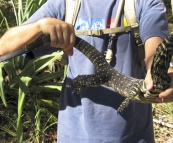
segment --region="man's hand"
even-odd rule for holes
[[[153,61],[154,55],[158,46],[164,39],[160,37],[150,37],[152,38],[148,38],[145,42],[145,51],[146,65],[147,73],[145,79],[146,88],[149,92],[150,91],[153,89],[153,82],[151,74],[151,66]],[[156,101],[161,103],[166,102],[173,102],[173,69],[171,68],[169,68],[168,73],[169,77],[170,75],[171,80],[170,87],[164,91],[159,94],[158,97],[155,98]]]
[[[169,68],[168,73],[168,74],[170,77],[171,78],[170,87],[164,91],[159,94],[158,97],[156,97],[155,101],[156,99],[156,101],[161,103],[166,102],[173,102],[173,69],[171,68]],[[147,90],[150,90],[148,91],[152,90],[153,86],[153,83],[150,70],[148,70],[146,75],[145,82]]]
[[[44,18],[37,21],[37,24],[38,22],[40,28],[40,32],[43,34],[50,34],[51,44],[52,47],[59,47],[66,51],[68,55],[73,55],[73,51],[72,48],[74,45],[76,36],[75,35],[74,29],[73,25],[67,23],[63,21],[53,18]]]

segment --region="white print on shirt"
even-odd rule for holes
[[[99,29],[103,29],[107,26],[105,26],[106,24],[104,19],[98,18],[94,18],[90,19],[86,18],[81,18],[77,20],[75,25],[75,29],[78,30],[84,30]]]

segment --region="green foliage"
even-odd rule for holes
[[[2,21],[0,23],[0,27],[2,27],[5,23],[5,26],[8,30],[9,27],[8,22],[6,18],[3,14],[1,10],[0,11],[0,15],[2,19]]]
[[[13,25],[14,25],[14,21],[15,19],[12,6],[9,2],[9,0],[0,0],[0,36],[10,27]]]
[[[56,69],[56,61],[62,56],[62,52],[56,52],[52,54],[44,56],[34,60],[29,60],[21,56],[12,59],[5,62],[0,62],[0,98],[1,96],[0,105],[0,118],[2,119],[0,127],[1,130],[0,135],[5,132],[14,137],[15,137],[14,141],[19,143],[24,141],[35,142],[43,142],[48,134],[45,133],[52,128],[51,127],[57,124],[57,114],[59,106],[59,98],[63,80],[61,79],[64,75],[64,71],[63,67],[61,70]],[[0,36],[11,26],[20,25],[32,15],[40,6],[46,2],[46,0],[6,0],[0,0]],[[14,20],[16,21],[14,24]]]
[[[49,127],[57,123],[57,117],[56,120],[52,112],[54,110],[58,111],[59,105],[58,97],[59,97],[58,93],[60,93],[61,89],[61,85],[62,83],[60,79],[64,76],[64,70],[60,71],[55,71],[48,69],[48,65],[52,64],[58,59],[60,59],[63,53],[58,51],[50,55],[46,55],[41,57],[34,60],[29,60],[21,56],[12,59],[5,62],[0,63],[1,65],[0,71],[5,71],[0,73],[0,79],[6,79],[4,80],[0,80],[0,90],[3,94],[0,95],[3,102],[6,107],[11,107],[11,102],[10,104],[9,99],[13,98],[13,102],[17,103],[18,108],[14,106],[13,108],[16,108],[17,112],[16,121],[17,126],[15,127],[15,131],[9,131],[11,129],[0,126],[0,129],[7,132],[12,135],[16,135],[18,143],[22,142],[23,138],[23,125],[22,116],[26,117],[24,116],[29,112],[25,109],[29,107],[30,109],[34,107],[35,113],[31,115],[35,118],[35,133],[34,139],[39,142],[40,138]],[[46,114],[50,114],[49,115],[44,123],[44,127],[41,121],[42,113]],[[51,96],[43,96],[46,94],[51,94]],[[55,119],[50,122],[53,117]],[[48,70],[50,72],[45,72]],[[13,127],[15,126],[13,122]],[[14,99],[15,96],[15,101]]]
[[[19,25],[25,21],[40,7],[47,1],[45,0],[0,0],[0,37],[9,27]]]
[[[2,19],[0,22],[0,29],[3,29],[1,30],[0,31],[0,35],[2,35],[9,27],[8,22],[6,18],[3,14],[1,10],[0,11],[0,19]]]
[[[19,81],[19,85],[18,96],[18,111],[17,126],[17,142],[20,143],[22,142],[23,138],[23,131],[22,120],[21,116],[22,117],[23,108],[25,101],[25,96],[27,95],[28,91],[28,87],[29,83],[31,80],[31,78],[30,77],[26,77],[22,76]]]
[[[16,20],[16,24],[19,25],[21,24],[29,18],[38,8],[46,2],[46,0],[24,0],[26,1],[18,0],[17,4],[18,4],[17,8],[16,5],[15,0],[11,0],[13,7]]]
[[[1,88],[0,92],[0,96],[4,105],[5,105],[6,108],[7,106],[6,99],[4,91],[4,86],[2,85],[4,85],[3,81],[4,81],[3,77],[2,68],[4,67],[4,63],[0,63],[0,90]]]
[[[165,5],[167,9],[167,14],[168,20],[171,24],[173,21],[173,13],[171,12],[173,12],[171,4],[171,0],[164,0]]]

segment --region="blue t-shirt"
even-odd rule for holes
[[[112,88],[106,86],[92,87],[85,89],[79,94],[72,94],[71,88],[66,88],[66,84],[78,75],[84,75],[93,74],[96,72],[93,65],[84,55],[74,48],[74,55],[69,58],[68,74],[63,86],[61,95],[60,108],[58,118],[58,142],[61,143],[147,143],[154,143],[153,131],[152,114],[151,105],[138,103],[131,101],[129,106],[121,113],[117,113],[117,109],[125,98],[116,93]],[[88,29],[96,29],[109,28],[114,21],[119,1],[120,0],[82,0],[81,5],[75,25],[75,29],[81,30]],[[164,38],[168,35],[168,27],[165,12],[165,8],[162,0],[137,0],[136,7],[136,11],[137,19],[140,25],[140,31],[143,43],[147,39],[153,36],[158,36]],[[142,67],[140,67],[138,53],[133,38],[130,33],[119,33],[117,35],[116,44],[114,50],[113,60],[110,65],[120,72],[126,75],[138,78],[144,78],[144,71]],[[65,16],[65,0],[49,0],[25,23],[29,23],[37,20],[43,17],[52,17],[64,20]],[[100,37],[95,36],[77,35],[87,41],[95,47],[102,53],[107,50],[109,35],[104,35]],[[49,46],[45,46],[33,51],[34,56],[36,57],[53,52],[58,49]],[[124,25],[120,20],[119,26]]]

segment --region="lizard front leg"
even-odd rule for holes
[[[104,84],[107,85],[108,80],[108,76],[103,73],[104,72],[100,72],[95,74],[89,75],[80,75],[73,79],[73,81],[67,84],[67,87],[71,87],[72,89],[72,93],[76,93],[74,92],[78,93],[82,90],[88,87],[96,87]]]

